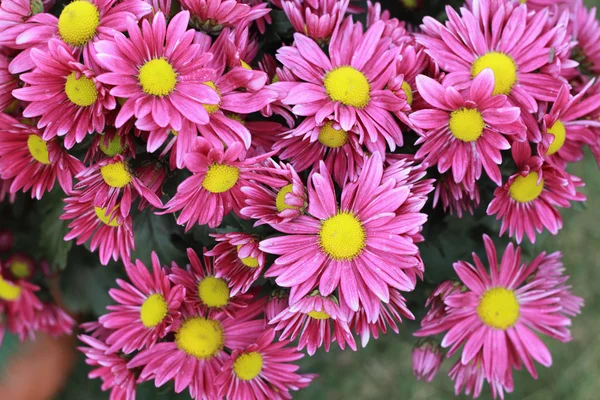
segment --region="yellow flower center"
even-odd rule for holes
[[[299,208],[295,206],[291,206],[285,203],[285,197],[288,193],[292,193],[293,189],[293,184],[289,184],[281,188],[276,197],[276,207],[279,213],[287,209],[297,209]]]
[[[548,155],[552,155],[559,151],[565,143],[566,137],[566,129],[563,123],[558,119],[547,131],[554,136],[554,138],[546,153]]]
[[[224,341],[223,329],[219,321],[200,317],[194,317],[184,321],[178,330],[175,335],[175,341],[178,348],[187,354],[202,360],[210,359],[218,354],[222,350]]]
[[[30,272],[29,264],[25,262],[17,260],[12,261],[12,262],[9,267],[11,272],[14,277],[19,278],[24,278],[28,276],[29,276]]]
[[[401,86],[407,98],[407,103],[412,106],[413,100],[413,95],[411,86],[405,81],[404,80]]]
[[[203,106],[208,113],[210,114],[214,113],[220,109],[220,104],[214,104],[216,105],[208,104],[203,104]],[[213,81],[209,81],[202,83],[205,85],[210,87],[214,90],[215,90],[219,97],[221,96],[221,92],[220,91]]]
[[[77,73],[73,72],[67,76],[65,84],[65,92],[69,100],[73,103],[81,107],[85,107],[93,105],[96,102],[98,93],[94,81],[82,75],[79,79],[75,78]]]
[[[462,108],[454,111],[450,114],[449,127],[450,131],[454,137],[464,142],[471,142],[477,140],[482,135],[485,123],[481,115],[477,109]]]
[[[348,135],[346,131],[342,129],[336,129],[332,127],[333,123],[330,121],[321,127],[318,138],[319,142],[325,146],[331,148],[337,148],[341,147],[347,143],[348,139]]]
[[[155,327],[161,323],[166,316],[168,312],[168,306],[166,301],[164,297],[160,294],[156,293],[148,297],[144,302],[141,307],[140,315],[143,325],[147,328],[151,328]]]
[[[124,164],[125,163],[119,162],[111,164],[101,167],[101,174],[106,184],[112,187],[117,188],[122,188],[126,186],[131,183],[132,179],[131,175]]]
[[[241,67],[243,67],[243,68],[248,70],[252,70],[252,67],[248,64],[242,60],[240,60]]]
[[[485,54],[474,61],[472,67],[471,74],[473,78],[476,76],[486,68],[490,68],[493,72],[495,80],[493,95],[502,94],[506,95],[510,93],[517,79],[517,67],[513,59],[508,55],[498,52],[491,51]]]
[[[255,257],[251,257],[251,256],[243,258],[238,256],[238,257],[242,263],[246,266],[250,268],[257,268],[259,265],[258,259]],[[237,245],[237,251],[239,252],[241,245]]]
[[[207,276],[198,283],[198,294],[200,299],[206,306],[211,307],[219,308],[227,305],[230,297],[230,290],[225,280],[211,276]]]
[[[321,320],[329,319],[330,317],[330,315],[323,311],[317,311],[313,310],[306,314],[310,317],[314,319]]]
[[[509,187],[509,191],[510,195],[515,201],[523,203],[529,202],[534,200],[542,193],[544,186],[543,178],[539,184],[537,183],[539,176],[537,172],[531,172],[524,177],[522,176],[518,176]]]
[[[154,96],[166,96],[174,90],[177,82],[177,75],[170,63],[163,58],[156,58],[147,62],[140,68],[138,78],[144,92]]]
[[[366,233],[361,223],[351,212],[341,212],[323,222],[319,234],[319,243],[323,251],[333,259],[338,260],[351,260],[358,256],[362,251],[365,245]]]
[[[242,354],[235,360],[233,367],[234,372],[240,379],[245,381],[249,381],[258,376],[262,369],[263,365],[263,358],[261,354],[257,352],[251,352]]]
[[[0,277],[0,299],[7,301],[12,301],[17,300],[20,296],[22,290],[21,287],[3,279],[4,278]]]
[[[234,187],[239,178],[239,169],[232,166],[221,164],[211,164],[202,183],[203,188],[212,193],[222,193],[227,191]]]
[[[74,46],[82,46],[89,42],[96,34],[100,19],[100,15],[97,7],[88,1],[80,0],[76,0],[66,6],[61,13],[58,20],[58,31],[61,38],[65,43]]]
[[[483,323],[490,327],[505,330],[514,325],[519,316],[519,305],[515,293],[511,290],[501,287],[497,287],[486,290],[483,294],[477,309],[477,313]]]
[[[341,102],[342,104],[357,108],[363,108],[370,102],[370,85],[365,75],[352,67],[348,66],[344,66],[335,69],[327,73],[324,79],[324,85],[327,93],[332,100]]]
[[[401,3],[408,9],[416,9],[418,5],[417,0],[401,0]]]
[[[30,153],[35,160],[43,164],[48,165],[50,164],[48,151],[47,144],[42,138],[36,135],[29,135],[27,142],[28,150],[29,148]]]
[[[94,207],[95,213],[98,219],[105,224],[112,227],[117,227],[121,225],[118,222],[116,217],[112,218],[112,220],[111,221],[112,214],[108,214],[106,208]],[[118,206],[114,208],[116,210]]]
[[[121,145],[121,140],[119,136],[115,135],[109,142],[107,146],[103,137],[99,143],[99,149],[106,155],[110,157],[114,157],[114,156],[123,152],[123,148]]]

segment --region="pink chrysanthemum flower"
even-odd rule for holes
[[[132,221],[131,215],[123,217],[114,209],[109,213],[107,208],[95,207],[92,200],[83,201],[80,192],[74,192],[71,197],[64,199],[65,204],[64,213],[59,219],[66,220],[74,220],[67,225],[71,231],[64,236],[65,241],[77,239],[76,244],[80,245],[90,240],[90,252],[98,251],[101,264],[106,266],[111,258],[115,261],[121,260],[125,263],[129,263],[131,251],[135,248]]]
[[[105,328],[115,330],[106,338],[106,342],[109,346],[108,353],[121,351],[127,354],[137,350],[151,347],[173,329],[173,323],[180,315],[178,311],[186,293],[184,287],[180,285],[172,286],[166,271],[161,265],[156,253],[152,251],[152,269],[151,273],[140,260],[126,265],[125,269],[131,283],[120,279],[116,281],[121,289],[110,289],[109,294],[119,304],[106,306],[110,313],[100,316],[99,321]]]
[[[188,247],[187,252],[189,262],[184,270],[175,264],[172,267],[168,278],[175,284],[180,285],[185,288],[185,302],[199,308],[202,314],[207,314],[210,312],[218,312],[222,311],[231,316],[238,309],[247,307],[248,303],[254,296],[251,294],[239,294],[231,293],[232,281],[217,276],[211,258],[207,256],[206,248],[204,250],[203,263],[194,250]]]
[[[242,157],[244,150],[242,143],[236,142],[224,151],[219,148],[213,148],[204,138],[200,137],[194,142],[192,151],[185,156],[185,166],[193,175],[180,184],[174,197],[165,205],[165,209],[162,213],[174,213],[183,210],[177,217],[177,223],[181,225],[185,224],[188,231],[195,224],[208,224],[209,227],[214,228],[220,225],[224,216],[233,210],[239,216],[244,197],[241,188],[248,185],[248,181],[252,179],[258,180],[270,185],[278,185],[284,180],[257,173],[257,163],[265,159],[267,155],[246,159]]]
[[[576,190],[585,184],[578,178],[551,164],[543,162],[542,158],[535,156],[531,157],[531,150],[528,143],[513,145],[513,157],[519,169],[517,173],[511,176],[505,184],[494,191],[494,198],[490,203],[487,209],[487,215],[496,215],[496,219],[502,219],[500,234],[508,230],[509,236],[514,237],[519,244],[526,234],[531,243],[535,242],[536,232],[541,233],[544,228],[554,235],[562,228],[562,219],[556,207],[569,208],[571,200],[581,202],[586,200],[585,196]]]
[[[83,170],[77,177],[79,181],[75,186],[76,189],[81,190],[81,202],[87,202],[91,201],[95,207],[101,208],[112,212],[116,210],[124,218],[128,216],[130,212],[132,201],[136,198],[133,196],[138,195],[147,201],[155,207],[162,208],[162,203],[156,193],[148,188],[133,171],[131,171],[129,165],[122,155],[117,155],[112,158],[107,158]]]
[[[42,309],[36,314],[36,325],[38,330],[46,333],[54,337],[65,335],[69,335],[73,332],[76,322],[66,311],[56,304],[48,303],[44,303]]]
[[[150,13],[152,9],[150,5],[140,0],[129,0],[125,2],[117,2],[117,0],[75,0],[65,6],[58,18],[48,13],[37,14],[28,19],[27,24],[28,28],[16,38],[16,45],[34,46],[45,50],[48,42],[53,38],[58,38],[71,47],[83,52],[85,62],[96,70],[97,62],[93,45],[96,41],[111,39],[117,33],[125,30],[129,19],[135,22],[140,18]],[[11,71],[15,73],[31,69],[34,65],[29,57],[23,57],[18,63],[12,62]]]
[[[14,97],[12,95],[12,91],[18,88],[18,80],[8,71],[9,59],[8,57],[0,52],[0,112],[4,110],[15,101]]]
[[[180,130],[176,131],[168,127],[163,128],[159,126],[152,120],[148,120],[140,127],[144,129],[136,131],[145,139],[147,152],[152,153],[156,152],[161,146],[164,146],[160,153],[159,157],[164,157],[169,154],[169,168],[173,170],[184,168],[184,156],[191,150],[193,142],[198,135],[198,130],[196,124],[186,120],[182,120],[182,125]]]
[[[412,352],[412,363],[413,373],[416,377],[418,381],[422,379],[430,383],[436,375],[441,365],[444,358],[444,353],[441,347],[436,343],[425,341],[416,345]]]
[[[267,3],[261,3],[254,6],[250,6],[240,1],[232,0],[180,0],[181,5],[184,10],[189,10],[191,14],[190,24],[196,29],[209,33],[216,34],[220,33],[223,28],[234,27],[237,29],[243,29],[247,24],[268,14],[270,10],[267,8]]]
[[[263,310],[264,302],[256,302],[247,308],[241,310],[232,318],[223,313],[217,313],[211,316],[205,315],[187,306],[182,307],[182,320],[174,335],[173,340],[158,343],[151,348],[138,353],[128,364],[128,368],[143,367],[139,378],[143,380],[154,379],[156,387],[164,385],[168,380],[173,380],[175,393],[179,393],[188,388],[191,398],[205,398],[212,399],[217,397],[218,389],[215,383],[215,379],[229,355],[224,351],[243,348],[255,342],[260,335],[266,329],[263,319],[255,319]]]
[[[26,254],[22,253],[15,253],[4,262],[5,263],[0,262],[0,266],[2,267],[2,275],[3,275],[10,279],[15,280],[21,279],[28,280],[34,275],[36,268],[36,264],[33,258]]]
[[[334,187],[328,170],[322,162],[319,170],[312,173],[308,188],[308,215],[296,218],[293,222],[277,225],[276,229],[288,235],[263,240],[260,245],[261,250],[280,256],[264,276],[275,277],[278,286],[291,287],[291,300],[292,304],[318,286],[321,293],[326,297],[337,289],[341,299],[352,311],[358,311],[361,306],[365,309],[369,322],[377,320],[380,300],[386,303],[390,300],[390,287],[405,291],[414,289],[414,282],[405,271],[419,266],[418,251],[411,235],[417,233],[428,217],[424,214],[412,211],[397,212],[410,194],[410,187],[397,185],[394,179],[383,179],[383,164],[378,152],[365,161],[364,169],[356,182],[345,184],[341,194],[341,204],[337,202]]]
[[[539,69],[548,68],[559,63],[558,57],[551,56],[557,47],[553,40],[555,35],[565,30],[565,25],[557,24],[549,29],[544,28],[550,12],[546,9],[534,14],[528,14],[527,6],[504,1],[486,0],[473,0],[471,9],[461,8],[461,16],[449,6],[445,8],[449,19],[445,25],[430,17],[425,17],[421,26],[423,33],[416,35],[417,41],[425,47],[427,52],[446,74],[444,78],[444,83],[463,90],[471,80],[487,68],[493,71],[495,78],[493,93],[506,95],[512,101],[530,112],[537,111],[537,100],[551,101],[555,98],[562,83],[560,79]],[[567,60],[559,60],[563,65]]]
[[[9,331],[17,335],[21,341],[34,338],[35,331],[38,327],[37,325],[36,316],[43,308],[43,304],[38,298],[35,293],[39,291],[39,287],[25,280],[21,279],[13,281],[6,279],[0,274],[0,300],[4,309],[3,316],[6,320]]]
[[[456,183],[451,174],[445,174],[437,180],[433,200],[433,207],[436,207],[440,202],[445,213],[449,213],[451,215],[455,214],[461,219],[465,211],[472,215],[474,210],[478,208],[480,203],[480,195],[479,186],[475,182],[471,187],[467,186],[465,182]]]
[[[285,46],[278,50],[277,59],[298,77],[298,81],[274,83],[275,87],[281,87],[288,90],[288,94],[282,103],[294,105],[293,112],[299,116],[315,117],[316,124],[322,124],[328,116],[334,115],[334,120],[347,132],[356,126],[360,136],[360,142],[376,142],[383,137],[392,151],[403,143],[402,133],[394,116],[395,112],[402,110],[406,103],[405,99],[397,96],[385,87],[390,77],[395,74],[395,60],[400,49],[390,46],[391,39],[383,36],[385,24],[380,20],[364,32],[361,23],[352,23],[352,18],[348,17],[334,34],[329,45],[329,58],[313,40],[299,33],[294,34],[295,47]]]
[[[309,385],[316,375],[310,374],[302,375],[295,372],[300,368],[293,363],[305,356],[294,348],[286,347],[290,341],[275,341],[275,333],[272,329],[268,329],[252,344],[243,349],[237,349],[232,352],[231,357],[224,364],[221,372],[217,377],[215,382],[219,389],[219,396],[234,399],[281,400],[293,398],[289,390],[298,390]]]
[[[291,221],[302,213],[306,205],[306,191],[302,181],[294,169],[291,165],[282,163],[278,164],[273,162],[273,170],[265,172],[277,177],[285,179],[284,185],[273,187],[264,185],[253,181],[247,186],[242,188],[242,192],[246,195],[246,206],[241,210],[241,214],[249,218],[257,220],[253,226],[258,226],[264,224],[274,225]]]
[[[89,372],[88,377],[90,379],[100,378],[102,382],[101,390],[105,391],[111,390],[109,400],[135,400],[136,394],[137,377],[135,371],[127,368],[128,359],[118,354],[109,352],[109,346],[100,339],[85,335],[79,335],[78,338],[89,347],[77,347],[86,357],[85,363],[96,368]]]
[[[6,180],[12,179],[10,190],[13,193],[20,190],[24,192],[31,190],[32,198],[41,199],[44,193],[52,190],[57,179],[65,194],[69,194],[72,190],[73,176],[81,172],[84,167],[80,161],[66,152],[57,140],[45,141],[41,136],[41,132],[33,127],[28,125],[22,124],[8,115],[0,113],[0,176]]]
[[[117,129],[111,126],[107,126],[102,134],[94,135],[92,142],[89,146],[84,159],[84,163],[95,163],[106,157],[113,157],[120,154],[127,158],[131,157],[135,158],[135,144],[132,135],[121,129]]]
[[[230,282],[231,290],[231,294],[235,296],[238,292],[245,293],[250,289],[252,285],[261,275],[266,263],[266,255],[263,251],[259,250],[259,244],[256,238],[252,235],[240,232],[231,232],[222,234],[210,234],[219,243],[210,251],[205,254],[214,258],[216,277],[224,278]]]
[[[147,162],[135,169],[135,173],[142,183],[146,187],[158,197],[162,196],[163,192],[163,185],[167,177],[167,171],[159,162]],[[142,197],[137,207],[140,211],[153,205],[149,201]]]
[[[285,1],[280,2],[283,9],[294,29],[298,32],[304,34],[319,43],[327,43],[334,31],[342,22],[348,6],[349,0],[336,1],[334,0],[317,0],[309,1],[297,0]]]
[[[596,75],[600,74],[600,24],[597,19],[595,7],[588,9],[581,0],[575,1],[575,8],[571,14],[571,22],[568,27],[573,38],[577,43],[574,52],[574,57],[579,63],[579,68],[585,72]]]
[[[267,323],[274,318],[283,311],[289,306],[289,296],[286,290],[282,289],[276,289],[270,294],[265,310],[265,319]]]
[[[488,235],[483,236],[490,271],[489,275],[477,255],[473,253],[475,266],[462,260],[454,264],[454,269],[467,289],[444,297],[445,310],[438,320],[419,330],[416,336],[429,336],[447,331],[442,342],[442,347],[449,347],[448,356],[452,355],[463,346],[461,362],[465,366],[479,355],[485,376],[491,383],[497,379],[501,385],[512,386],[512,367],[520,368],[522,363],[533,377],[537,377],[533,359],[547,367],[553,362],[546,346],[533,331],[542,333],[564,342],[571,340],[568,327],[572,321],[561,312],[560,298],[555,295],[561,290],[554,285],[549,287],[544,277],[534,275],[540,264],[540,257],[528,264],[521,262],[520,249],[511,243],[506,248],[499,266],[494,245]]]
[[[33,15],[44,12],[48,12],[54,4],[54,0],[48,1],[12,0],[3,0],[0,6],[0,47],[4,46],[15,49],[22,49],[30,46],[24,45],[16,45],[16,38],[29,27],[26,23],[29,18]]]
[[[477,399],[481,394],[486,378],[482,366],[481,356],[477,356],[475,359],[466,364],[461,363],[459,359],[450,370],[448,375],[454,382],[455,395],[458,396],[464,391],[465,395],[471,396]],[[509,378],[510,381],[504,384],[497,379],[488,380],[494,400],[497,396],[504,398],[504,391],[511,392],[513,391],[512,375]]]
[[[115,99],[101,83],[97,81],[94,73],[83,64],[77,62],[68,46],[59,40],[51,39],[46,50],[32,49],[30,56],[37,67],[32,72],[21,74],[20,78],[29,85],[13,91],[13,95],[18,99],[29,102],[27,106],[23,111],[23,116],[27,118],[41,117],[37,124],[39,128],[44,128],[43,135],[44,140],[49,140],[57,136],[64,136],[65,147],[69,149],[84,139],[87,134],[104,131],[105,124],[105,117],[108,111],[114,109],[116,105]],[[52,101],[47,100],[52,97]]]
[[[494,76],[491,69],[487,68],[474,78],[469,89],[461,94],[453,86],[445,87],[434,80],[423,75],[417,77],[416,82],[419,93],[429,105],[427,109],[418,110],[410,114],[410,120],[421,136],[416,143],[421,145],[416,154],[416,158],[422,158],[427,165],[437,165],[439,172],[444,173],[451,169],[456,184],[465,181],[467,187],[472,187],[481,176],[482,168],[496,184],[501,185],[502,177],[498,166],[502,161],[501,150],[510,149],[510,144],[505,135],[516,141],[526,141],[525,126],[520,119],[520,108],[508,105],[506,95],[491,96],[494,90]]]
[[[389,10],[382,11],[381,4],[377,2],[373,3],[369,0],[367,2],[367,27],[371,26],[380,20],[385,23],[384,36],[392,38],[392,43],[396,45],[409,42],[414,42],[414,38],[408,32],[406,28],[406,22],[398,20],[397,18],[391,18]],[[408,0],[413,2],[416,0]]]
[[[137,125],[146,118],[154,122],[161,127],[169,127],[177,131],[181,130],[184,119],[203,124],[208,122],[208,114],[202,105],[206,104],[215,105],[219,103],[219,95],[208,86],[201,83],[214,80],[214,71],[204,67],[212,55],[199,52],[199,45],[192,43],[195,34],[194,30],[187,30],[189,19],[189,12],[183,11],[174,16],[167,26],[164,15],[160,12],[156,14],[151,25],[147,20],[143,20],[141,29],[132,18],[127,20],[128,37],[118,31],[111,40],[103,40],[96,42],[97,58],[109,72],[97,76],[99,81],[114,86],[110,92],[114,96],[127,99],[120,110],[115,122],[117,129],[135,115]]]

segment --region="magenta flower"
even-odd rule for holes
[[[220,97],[210,87],[201,83],[214,80],[214,71],[205,67],[206,63],[212,58],[210,54],[199,52],[199,45],[192,43],[194,36],[194,30],[186,30],[189,22],[189,12],[180,12],[172,18],[167,27],[164,15],[160,12],[155,15],[151,25],[147,20],[143,20],[141,29],[132,18],[127,20],[128,37],[119,32],[110,40],[102,40],[95,43],[98,61],[110,72],[99,75],[97,79],[106,84],[114,86],[110,92],[114,96],[127,99],[120,110],[115,122],[117,129],[133,117],[137,118],[136,125],[142,123],[145,118],[155,122],[159,126],[163,128],[169,126],[176,131],[180,130],[184,119],[203,124],[208,122],[208,114],[202,104],[217,105]]]
[[[36,269],[36,264],[33,258],[24,253],[15,253],[2,263],[0,261],[0,266],[2,269],[2,275],[12,280],[17,280],[21,279],[28,280],[32,278]]]
[[[417,381],[422,379],[430,383],[436,375],[442,363],[444,357],[444,353],[441,347],[437,344],[429,342],[425,342],[416,345],[412,352],[412,360],[413,374],[417,377]]]
[[[12,91],[18,88],[18,80],[10,73],[8,69],[9,63],[9,59],[5,54],[0,53],[0,111],[4,110],[15,101],[12,95]]]
[[[66,311],[56,304],[50,303],[44,303],[42,308],[36,315],[36,325],[38,330],[46,333],[54,337],[65,335],[71,335],[75,326],[76,322]]]
[[[309,355],[314,355],[317,349],[323,347],[328,352],[332,342],[336,341],[343,351],[347,345],[356,352],[356,345],[348,324],[335,297],[331,296],[323,296],[317,292],[300,299],[286,308],[268,322],[280,334],[279,341],[288,339],[293,341],[299,338],[298,345],[298,351],[306,348]]]
[[[470,187],[463,181],[457,184],[451,174],[445,174],[437,180],[433,200],[433,207],[436,207],[440,202],[445,213],[449,213],[451,215],[456,214],[458,218],[462,218],[463,213],[467,212],[472,215],[474,210],[478,208],[480,203],[480,194],[479,187],[476,182]]]
[[[57,136],[65,136],[64,144],[67,149],[72,148],[75,144],[83,141],[87,134],[104,131],[105,119],[108,110],[115,109],[116,101],[102,84],[96,80],[95,74],[86,66],[77,62],[68,46],[59,40],[51,39],[46,50],[32,49],[30,55],[36,67],[32,72],[21,74],[20,78],[29,85],[13,91],[15,97],[29,103],[23,111],[23,116],[28,118],[39,117],[38,128],[45,128],[42,136],[44,140],[49,140]],[[50,97],[54,101],[47,101]]]
[[[180,0],[181,7],[191,13],[191,19],[190,24],[196,29],[213,34],[218,34],[223,28],[232,27],[239,29],[243,29],[247,24],[268,14],[271,9],[267,9],[267,3],[261,3],[254,6],[250,6],[240,1],[232,0]]]
[[[418,150],[415,157],[424,159],[426,165],[437,165],[439,172],[444,173],[451,169],[454,180],[457,184],[464,181],[467,187],[472,187],[480,177],[483,168],[496,184],[501,185],[502,179],[498,165],[502,162],[501,150],[510,149],[510,144],[505,136],[518,141],[526,141],[525,126],[520,119],[520,108],[508,105],[506,96],[502,95],[491,96],[494,90],[494,76],[491,69],[487,68],[474,78],[469,89],[461,94],[453,86],[445,87],[434,80],[423,75],[416,77],[418,92],[429,105],[427,109],[418,110],[410,114],[410,119],[420,136],[416,143],[422,145]]]
[[[543,161],[540,157],[531,156],[531,150],[528,143],[513,144],[513,156],[519,171],[510,177],[506,183],[494,191],[494,198],[490,203],[487,209],[487,215],[496,215],[496,219],[502,219],[500,234],[508,230],[509,236],[514,237],[519,244],[526,234],[531,243],[535,242],[536,232],[541,233],[544,228],[554,235],[562,228],[562,219],[556,207],[569,208],[571,200],[581,202],[586,200],[585,196],[576,190],[585,184],[578,177],[571,175],[559,168]]]
[[[221,373],[217,377],[215,382],[219,388],[219,396],[234,399],[271,399],[276,400],[291,399],[290,390],[298,390],[309,385],[316,375],[310,374],[301,375],[296,372],[300,367],[292,363],[305,356],[294,348],[286,347],[290,341],[275,341],[275,331],[268,329],[252,344],[243,349],[235,349],[228,360],[223,364]]]
[[[315,0],[311,1],[295,0],[287,1],[285,0],[281,2],[282,8],[296,32],[304,34],[319,43],[326,43],[331,37],[335,29],[341,25],[348,6],[349,0],[336,1],[334,0]]]
[[[571,13],[571,22],[568,26],[569,32],[577,43],[574,50],[575,58],[579,61],[581,69],[591,74],[598,75],[600,72],[600,24],[597,19],[596,10],[595,6],[589,9],[584,5],[582,1],[576,1],[574,5],[574,9]]]
[[[23,279],[9,280],[0,274],[0,305],[2,308],[2,314],[5,321],[10,332],[18,336],[21,341],[34,339],[35,332],[38,328],[36,316],[43,309],[44,305],[35,294],[41,289],[39,287]],[[0,327],[0,334],[3,333]]]
[[[337,289],[342,302],[355,312],[364,307],[369,321],[377,320],[380,300],[386,303],[390,300],[390,288],[406,291],[414,289],[414,281],[405,271],[419,266],[418,251],[411,235],[418,232],[428,216],[419,212],[409,211],[396,213],[410,195],[410,186],[396,186],[395,179],[383,179],[383,166],[379,153],[375,153],[365,161],[364,169],[356,182],[346,184],[342,190],[341,201],[338,205],[330,173],[322,162],[319,171],[314,171],[309,181],[307,215],[299,217],[289,223],[277,225],[275,229],[288,234],[262,241],[260,245],[261,250],[280,256],[266,273],[265,277],[276,277],[277,285],[291,288],[291,305],[318,286],[320,293],[327,296]]]

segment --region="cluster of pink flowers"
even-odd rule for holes
[[[70,228],[64,239],[98,252],[100,264],[121,261],[132,283],[122,281],[110,293],[116,304],[80,337],[94,377],[100,377],[115,399],[133,399],[138,382],[153,380],[158,387],[172,380],[177,393],[187,388],[193,398],[290,398],[289,391],[307,386],[314,376],[297,374],[293,361],[333,343],[356,350],[355,334],[363,346],[389,329],[397,333],[404,319],[415,319],[403,295],[422,281],[425,267],[418,248],[428,216],[423,210],[432,192],[434,205],[459,218],[481,206],[501,221],[500,232],[520,243],[545,231],[555,234],[563,227],[559,209],[584,200],[581,179],[566,172],[567,164],[581,160],[586,144],[600,158],[600,86],[592,75],[600,71],[599,24],[580,1],[468,0],[459,12],[447,5],[445,24],[427,16],[419,27],[409,26],[370,2],[364,11],[347,0],[271,1],[286,14],[295,33],[274,52],[258,56],[260,42],[272,21],[266,1],[202,0],[75,0],[50,13],[54,3],[2,0],[0,7],[0,191],[0,201],[25,191],[40,200],[57,182],[64,193],[64,219]],[[449,330],[442,344],[451,356],[464,344],[462,357],[450,374],[458,388],[478,396],[485,379],[497,395],[512,389],[512,369],[523,365],[535,376],[532,359],[549,366],[550,354],[531,329],[567,342],[569,317],[579,312],[580,299],[570,294],[556,253],[521,265],[518,252],[510,245],[499,270],[491,239],[484,237],[491,270],[489,277],[476,257],[476,268],[461,261],[454,266],[466,288],[445,282],[430,300],[432,307],[417,335],[430,336]],[[141,262],[130,262],[137,238],[133,222],[145,208],[156,218],[172,218],[188,232],[204,225],[211,229],[223,228],[225,217],[252,221],[256,231],[226,229],[211,234],[217,244],[200,258],[188,248],[189,266],[162,266],[154,254],[151,273]],[[427,340],[413,356],[417,377],[432,380],[442,359],[443,351]],[[36,288],[23,279],[0,282],[0,295],[17,287],[25,300]],[[8,314],[26,313],[23,322],[43,309],[33,300],[21,307],[0,304]],[[355,22],[351,13],[367,12],[366,24]],[[489,196],[479,196],[482,186],[495,188]],[[261,297],[259,282],[272,293]]]

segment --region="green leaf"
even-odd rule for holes
[[[148,209],[147,209],[135,216],[133,224],[136,248],[133,252],[132,256],[132,260],[138,259],[145,263],[147,267],[151,265],[151,255],[152,251],[156,252],[161,262],[169,265],[171,261],[182,262],[186,260],[185,252],[177,248],[174,244],[173,239],[181,233],[181,228],[177,226],[172,215],[159,216],[154,214]]]
[[[62,238],[68,233],[68,225],[69,221],[64,221],[59,218],[63,213],[63,204],[61,196],[53,193],[45,196],[43,200],[39,202],[34,218],[40,218],[39,252],[41,256],[48,260],[51,266],[63,270],[67,265],[69,251],[73,245],[73,241],[66,241]]]
[[[8,362],[12,355],[18,352],[21,344],[19,338],[7,331],[6,331],[3,339],[0,343],[0,370],[2,370],[7,366]]]

